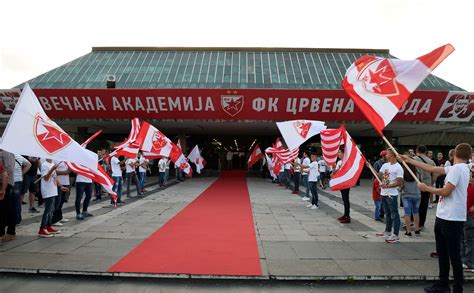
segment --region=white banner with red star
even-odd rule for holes
[[[37,98],[27,83],[10,118],[3,134],[0,148],[19,155],[25,155],[43,158],[49,158],[54,160],[75,163],[83,165],[93,170],[97,170],[98,158],[96,154],[82,147],[65,132],[53,121],[46,115]]]

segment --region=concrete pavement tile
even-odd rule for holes
[[[268,271],[270,275],[285,276],[344,276],[345,272],[341,268],[335,261],[331,260],[289,260],[275,259],[271,259],[267,261]]]
[[[260,240],[263,241],[287,241],[287,240],[286,236],[282,235],[259,235]]]
[[[103,239],[99,238],[86,244],[85,246],[91,247],[114,248],[123,246],[127,247],[134,248],[140,244],[144,239],[133,238],[127,239]]]
[[[433,277],[437,277],[439,273],[438,263],[438,259],[432,258],[431,259],[423,260],[401,260],[402,262],[415,270],[420,274]],[[450,270],[450,271],[452,275],[452,270]]]
[[[262,244],[266,259],[297,259],[298,257],[289,242],[266,241],[262,241]]]
[[[0,244],[0,252],[8,251],[9,250],[14,248],[25,244],[38,239],[38,237],[36,236],[32,236],[16,235],[16,239],[12,241],[10,241]]]
[[[65,238],[55,237],[51,237],[53,238],[38,238],[25,244],[16,247],[10,250],[10,251],[15,252],[38,252],[46,248],[59,243],[65,240]]]
[[[380,239],[380,242],[376,243],[351,242],[347,244],[359,253],[365,259],[373,259],[371,260],[380,259],[380,260],[387,259],[391,260],[412,259],[424,259],[429,258],[429,251],[428,249],[424,255],[418,251],[413,249],[411,245],[407,245],[407,243],[400,242],[395,244],[388,244],[382,239]]]
[[[64,254],[69,253],[78,248],[94,240],[94,238],[68,238],[63,241],[56,244],[50,246],[42,250],[41,249],[41,253],[45,253]]]
[[[325,250],[321,247],[321,244],[316,242],[310,241],[297,241],[299,242],[292,241],[294,242],[290,242],[290,244],[296,253],[299,259],[330,259],[327,254]]]
[[[340,242],[321,242],[320,244],[321,248],[325,251],[329,258],[336,259],[347,259],[351,260],[360,259],[365,259],[359,253],[348,245],[348,243]]]
[[[55,270],[83,271],[105,272],[114,264],[122,258],[120,256],[98,255],[84,255],[68,254],[66,255],[57,255],[56,259],[43,266],[42,269]]]
[[[419,271],[406,264],[399,260],[369,260],[347,259],[345,260],[339,259],[335,260],[346,273],[350,276],[362,275],[381,276],[393,276],[410,275],[415,276],[422,275]]]
[[[0,263],[0,267],[5,268],[13,268],[36,269],[41,269],[46,265],[56,260],[61,258],[61,255],[53,254],[46,254],[34,252],[35,253],[17,253],[9,251],[9,252],[0,253],[0,257],[1,261]]]

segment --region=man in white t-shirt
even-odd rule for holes
[[[386,154],[387,163],[383,164],[379,171],[379,177],[381,180],[382,184],[380,185],[381,189],[382,205],[386,215],[386,224],[385,231],[375,235],[378,237],[385,238],[387,243],[395,243],[399,241],[400,218],[398,210],[398,198],[399,192],[398,188],[403,185],[403,178],[404,172],[401,166],[397,161],[396,155],[392,149],[387,149],[387,156]],[[392,231],[392,225],[393,227],[393,234]]]
[[[44,200],[44,207],[45,207],[41,222],[40,229],[38,233],[38,237],[51,237],[56,234],[61,232],[52,227],[52,219],[55,205],[55,201],[58,195],[58,186],[56,170],[57,166],[53,164],[51,159],[47,159],[42,161],[40,170],[42,178],[41,181],[41,193]],[[63,190],[67,190],[64,187]]]
[[[167,161],[167,158],[164,157],[160,159],[158,163],[159,173],[159,185],[160,187],[164,187],[165,186],[164,184]]]
[[[293,164],[294,174],[294,192],[293,190],[292,194],[298,194],[299,196],[299,190],[301,175],[301,166],[300,168],[301,163],[301,159],[298,157],[294,160]]]
[[[327,165],[322,156],[321,156],[318,161],[320,177],[320,186],[324,189],[326,188],[327,172]]]
[[[67,191],[65,191],[60,188],[58,190],[58,196],[55,201],[55,209],[53,213],[53,217],[52,220],[53,226],[62,226],[64,225],[60,222],[66,220],[63,217],[62,208],[65,201],[67,197],[67,193],[69,193],[70,181],[69,175],[71,172],[70,170],[64,162],[58,162],[57,165],[56,171],[58,183],[59,186],[67,187]]]
[[[301,173],[303,181],[303,183],[306,189],[305,195],[302,199],[305,201],[309,201],[310,199],[309,193],[310,194],[308,179],[309,171],[309,170],[311,162],[307,151],[304,151],[303,154],[303,158],[301,166],[300,164],[301,169]]]
[[[400,156],[400,158],[416,167],[435,174],[442,175],[446,175],[443,188],[435,188],[424,183],[419,183],[418,187],[423,191],[436,194],[440,196],[437,208],[435,226],[434,230],[438,257],[439,271],[439,281],[431,287],[425,289],[426,292],[450,292],[449,281],[450,262],[453,269],[453,275],[454,279],[453,292],[463,292],[463,270],[461,256],[461,239],[463,231],[463,225],[466,220],[467,214],[467,189],[469,184],[470,174],[467,162],[471,158],[472,150],[471,146],[466,143],[461,143],[456,146],[453,156],[453,166],[440,167],[434,166],[412,159],[407,156]]]
[[[126,171],[126,189],[127,197],[129,198],[131,197],[130,192],[130,186],[133,179],[133,183],[136,185],[137,197],[141,196],[141,192],[139,187],[140,187],[136,173],[136,168],[138,164],[138,162],[137,158],[129,158],[125,161]]]
[[[113,156],[110,160],[110,165],[112,173],[112,178],[114,181],[114,185],[112,190],[117,193],[117,203],[122,203],[122,189],[123,185],[122,168],[126,160],[122,157]],[[114,204],[114,201],[111,197],[111,204]]]
[[[318,209],[318,195],[317,186],[319,175],[319,166],[317,160],[317,156],[315,153],[311,154],[311,162],[309,166],[308,182],[310,193],[311,191],[311,203],[307,207],[314,210],[314,209]]]
[[[140,151],[138,154],[138,179],[140,187],[140,192],[143,193],[144,191],[145,182],[146,178],[146,173],[148,168],[149,160],[144,157],[142,152]]]

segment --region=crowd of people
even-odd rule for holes
[[[421,144],[401,155],[391,148],[380,151],[380,159],[373,164],[374,176],[372,190],[372,196],[374,203],[374,221],[385,221],[385,230],[374,235],[384,239],[386,243],[392,244],[400,241],[400,231],[404,230],[405,237],[419,236],[425,228],[428,210],[436,205],[436,217],[434,231],[436,243],[436,251],[431,253],[431,257],[439,257],[439,281],[434,285],[425,289],[426,292],[450,292],[449,281],[450,263],[453,269],[454,283],[454,292],[462,292],[463,282],[463,271],[474,272],[474,154],[469,144],[461,143],[449,152],[447,161],[440,151],[434,160],[433,153]],[[339,159],[333,169],[325,163],[322,157],[314,153],[303,152],[301,158],[296,158],[292,164],[281,165],[279,174],[274,174],[271,159],[263,165],[267,164],[273,182],[290,189],[294,181],[292,194],[300,194],[299,188],[301,180],[306,189],[302,199],[311,203],[306,206],[313,210],[319,209],[318,200],[318,186],[326,189],[330,177],[338,172],[341,167],[344,150],[342,146],[338,153]],[[345,212],[338,219],[339,223],[347,224],[351,223],[350,210],[349,189],[340,190]],[[404,225],[402,226],[399,213],[399,206],[404,209]],[[369,161],[366,166],[371,167]]]
[[[0,149],[0,243],[16,239],[16,226],[22,222],[22,205],[28,205],[28,213],[41,213],[40,208],[44,208],[38,233],[38,237],[51,237],[61,232],[58,228],[70,220],[63,217],[63,204],[69,200],[72,185],[75,187],[75,202],[76,220],[82,220],[93,216],[88,210],[91,201],[100,201],[105,191],[101,185],[92,181],[92,179],[80,174],[73,174],[65,162],[55,162],[51,160],[13,154]],[[111,177],[114,183],[112,190],[117,194],[116,203],[110,196],[110,205],[121,204],[125,202],[122,196],[123,187],[126,197],[131,198],[131,184],[136,185],[136,197],[142,197],[145,191],[146,174],[151,172],[150,168],[153,162],[145,158],[140,151],[136,158],[128,158],[121,156],[109,156],[107,150],[103,149],[97,151],[101,166]],[[160,188],[166,186],[169,174],[170,162],[169,158],[161,158],[158,163]]]

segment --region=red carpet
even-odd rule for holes
[[[250,200],[246,180],[246,171],[229,171],[221,173],[220,177],[203,193],[152,235],[109,269],[109,272],[171,273],[176,274],[233,275],[261,275],[261,270]]]

